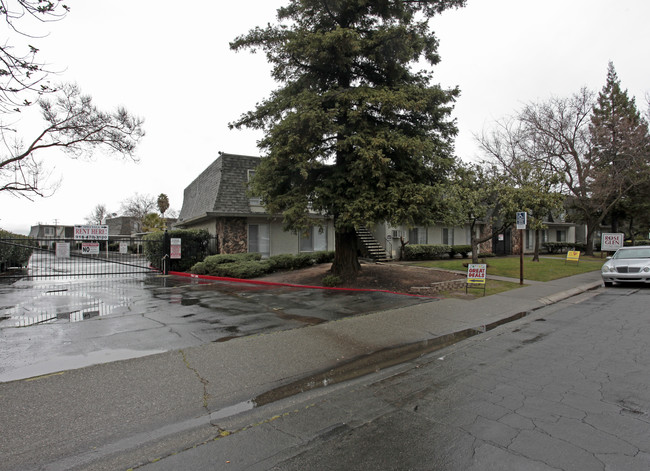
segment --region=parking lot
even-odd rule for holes
[[[0,289],[0,381],[9,381],[93,364],[130,358],[212,342],[223,342],[237,337],[297,328],[347,317],[425,302],[434,300],[379,292],[337,291],[256,285],[245,283],[205,281],[181,277],[153,275],[130,275],[115,277],[87,277],[79,279],[60,277],[13,281],[3,280]]]

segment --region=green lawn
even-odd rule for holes
[[[517,283],[497,280],[486,280],[485,296],[496,294],[514,289],[520,288],[521,286],[518,281]],[[483,297],[483,288],[474,287],[467,290],[467,294],[472,295],[475,297]],[[448,292],[446,293],[441,293],[441,295],[453,296],[454,293]],[[462,293],[465,293],[464,289]]]
[[[600,270],[605,260],[593,257],[585,258],[581,256],[580,262],[565,262],[565,256],[561,258],[540,258],[540,262],[532,262],[532,255],[526,255],[524,259],[524,279],[536,281],[548,281],[587,272]],[[488,266],[487,271],[488,275],[504,276],[519,279],[520,275],[520,257],[502,257],[486,258],[485,262]],[[463,265],[472,262],[467,259],[454,259],[452,260],[442,260],[415,262],[416,266],[441,268],[453,270],[465,271],[468,269]]]

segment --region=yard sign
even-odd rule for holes
[[[623,247],[624,237],[624,233],[603,233],[601,241],[601,251],[615,251],[622,247]]]
[[[466,292],[470,286],[474,287],[483,288],[484,294],[485,296],[486,278],[486,274],[487,264],[469,264],[468,267],[467,277]]]
[[[579,264],[580,251],[568,251],[566,260],[565,261],[565,265],[567,261],[574,261],[578,263]]]
[[[486,280],[486,270],[487,264],[469,264],[468,267],[467,284],[485,284]]]

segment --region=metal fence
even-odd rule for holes
[[[0,239],[0,278],[49,277],[86,277],[109,276],[155,272],[145,255],[145,244],[157,244],[162,243],[157,241],[146,241],[141,238],[131,237],[111,237],[106,241],[82,241],[71,239]]]

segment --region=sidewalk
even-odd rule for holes
[[[210,424],[218,426],[219,422],[237,413],[288,395],[335,381],[348,378],[398,362],[524,316],[529,312],[603,285],[598,271],[549,282],[536,284],[475,300],[444,299],[402,308],[367,314],[303,328],[235,339],[224,343],[213,343],[187,349],[69,371],[41,378],[0,384],[0,396],[5,407],[0,408],[0,422],[16,433],[4,435],[0,443],[0,451],[8,457],[0,468],[30,467],[22,461],[37,448],[50,469],[68,469],[76,465],[147,449],[148,444],[166,437]],[[97,430],[97,421],[102,422],[102,430]],[[20,437],[31,436],[29,443]],[[81,449],[94,451],[79,454]]]

